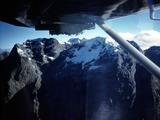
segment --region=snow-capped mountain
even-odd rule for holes
[[[28,40],[22,44],[16,44],[7,58],[0,62],[1,70],[0,68],[1,78],[0,84],[1,88],[1,99],[3,112],[2,119],[31,120],[101,120],[160,120],[160,82],[152,75],[140,65],[124,50],[119,46],[115,46],[110,43],[106,43],[105,38],[98,37],[89,40],[71,39],[66,44],[61,44],[55,39],[42,39]],[[153,47],[143,52],[135,42],[129,42],[139,50],[144,53],[156,63],[160,65],[159,61],[160,55],[160,47]]]

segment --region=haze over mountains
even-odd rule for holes
[[[0,62],[0,68],[1,77],[0,84],[1,92],[2,114],[1,116],[2,120],[10,119],[23,120],[160,120],[160,81],[152,75],[131,57],[125,49],[124,51],[121,47],[105,41],[105,38],[97,37],[89,40],[71,39],[64,44],[59,43],[56,39],[42,39],[28,40],[22,44],[16,44],[11,51],[8,57],[1,61]],[[152,47],[144,51],[134,42],[129,42],[158,65],[160,66],[160,46]]]
[[[8,49],[0,49],[0,61],[4,59],[9,56],[10,50]]]

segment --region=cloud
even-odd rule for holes
[[[152,46],[160,46],[160,32],[154,31],[155,30],[151,30],[147,31],[143,31],[139,34],[134,37],[135,42],[137,42],[142,48],[143,49],[147,49]]]
[[[153,30],[149,30],[147,31],[141,31],[140,33],[136,34],[137,35],[128,32],[124,33],[119,33],[119,35],[123,38],[127,40],[132,40],[136,42],[143,50],[150,48],[152,46],[160,46],[160,32]]]
[[[127,32],[125,33],[117,33],[126,40],[133,40],[133,39],[135,35],[131,33]]]

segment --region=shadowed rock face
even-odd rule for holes
[[[25,120],[77,120],[152,120],[160,120],[160,101],[159,94],[160,84],[158,79],[157,79],[148,72],[131,57],[128,53],[119,46],[115,46],[110,43],[106,43],[104,38],[98,37],[96,38],[84,41],[78,39],[70,40],[71,44],[62,45],[56,39],[43,39],[29,40],[20,46],[19,44],[15,45],[10,54],[6,59],[0,62],[1,70],[0,68],[1,78],[0,84],[1,86],[1,100],[3,112],[2,120],[8,119]],[[143,52],[150,58],[159,65],[160,52],[159,47],[153,47]],[[131,42],[137,49],[141,50],[136,43]]]

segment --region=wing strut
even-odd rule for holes
[[[159,79],[160,79],[160,68],[154,63],[139,51],[128,42],[115,33],[114,31],[109,28],[108,27],[107,25],[103,24],[99,24],[100,27],[108,34],[116,41],[131,54],[136,60],[140,63],[149,71]]]

